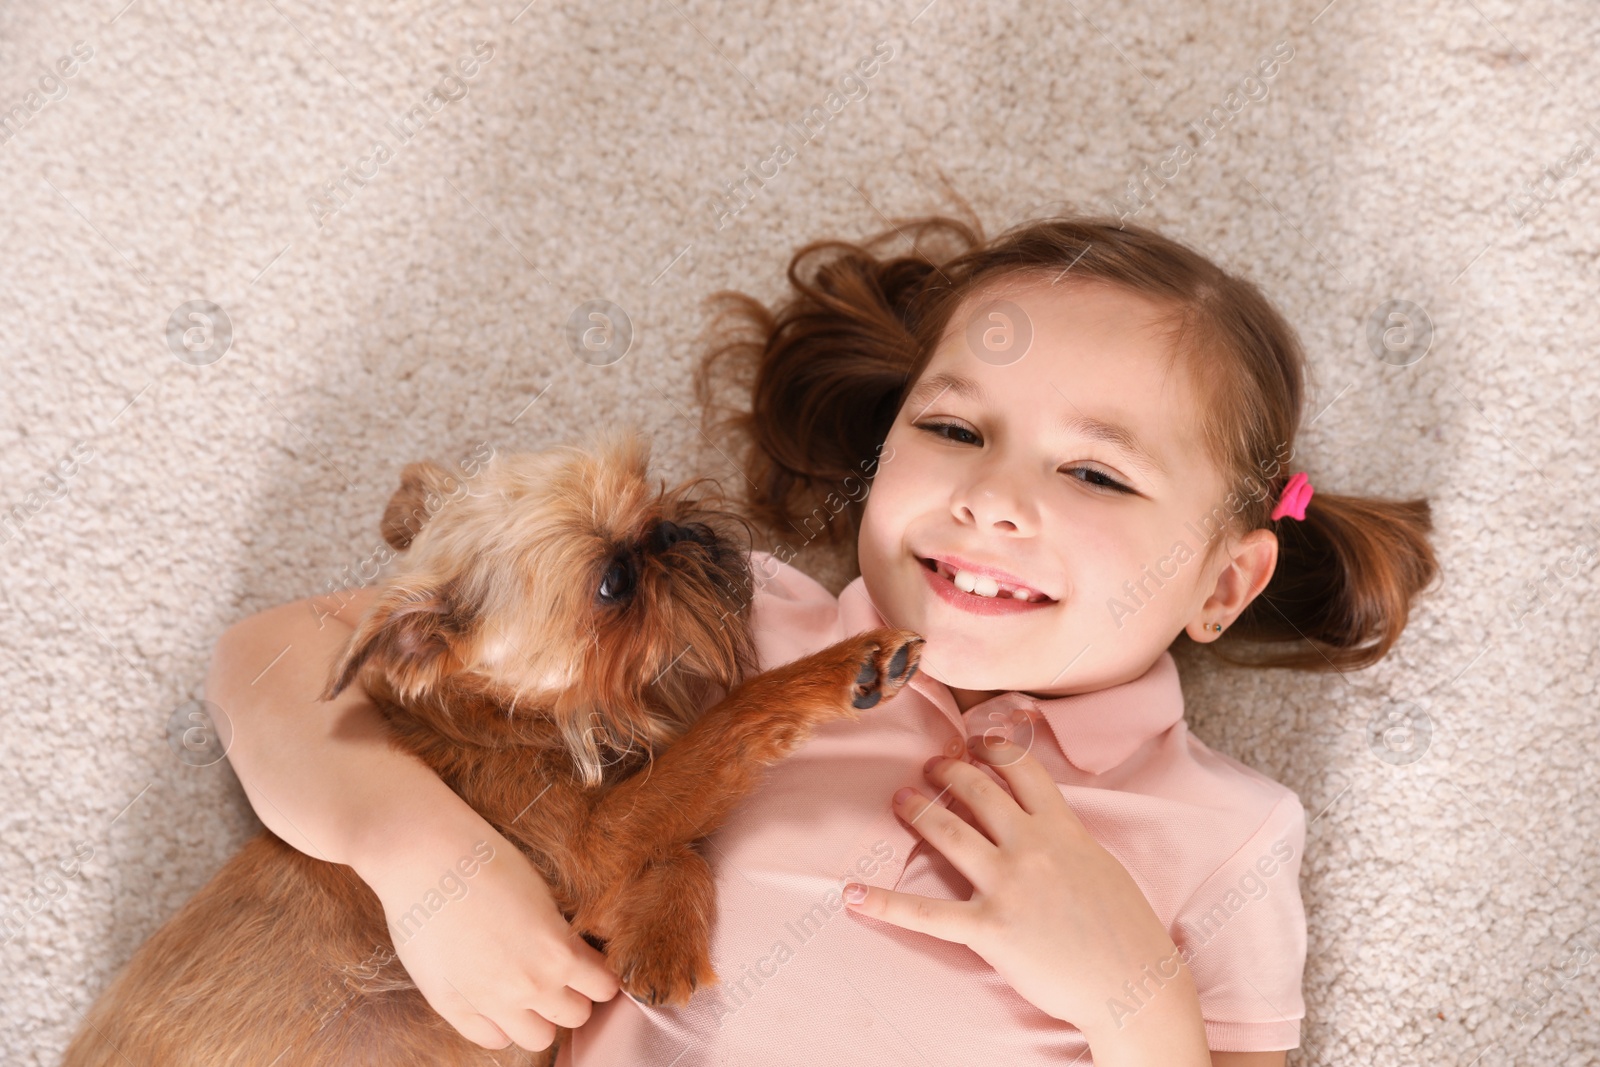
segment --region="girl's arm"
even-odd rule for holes
[[[331,598],[293,601],[237,622],[217,640],[205,686],[206,699],[220,708],[217,733],[255,811],[269,830],[306,855],[351,866],[381,900],[391,930],[463,857],[492,855],[468,881],[468,892],[431,915],[416,933],[395,946],[397,955],[431,1006],[468,1039],[490,1049],[513,1043],[532,1051],[549,1047],[557,1025],[575,1027],[587,1020],[594,1000],[609,1000],[620,988],[601,955],[570,930],[531,861],[454,793],[425,763],[389,743],[381,716],[357,683],[326,703],[319,699],[335,659],[373,594],[364,589],[342,603]]]

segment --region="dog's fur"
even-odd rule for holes
[[[383,520],[385,539],[406,551],[350,637],[325,696],[358,680],[386,717],[396,743],[420,757],[502,834],[530,856],[574,929],[601,947],[628,992],[650,1003],[683,1003],[697,985],[715,981],[708,945],[715,900],[712,872],[696,847],[771,764],[805,740],[815,726],[892,697],[915,672],[922,638],[906,630],[873,630],[754,678],[748,557],[728,528],[738,521],[693,497],[698,482],[656,492],[647,479],[648,445],[631,434],[599,437],[597,446],[493,457],[459,494],[448,471],[430,463],[410,464]],[[65,1067],[259,1067],[297,1065],[548,1064],[555,1051],[486,1050],[462,1037],[430,1008],[393,955],[391,934],[377,898],[349,867],[311,859],[264,830],[147,942],[90,1010],[64,1058]]]

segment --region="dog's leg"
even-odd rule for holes
[[[689,730],[644,769],[608,790],[594,808],[585,833],[599,848],[586,850],[586,855],[610,854],[618,870],[609,873],[631,876],[653,853],[664,853],[709,834],[749,790],[762,768],[780,759],[809,738],[817,725],[834,719],[851,718],[898,693],[916,671],[924,639],[910,630],[885,628],[864,633],[750,679],[702,715]]]
[[[685,880],[673,892],[696,891],[702,879],[709,894],[710,872],[689,845],[717,828],[740,799],[747,795],[761,769],[783,757],[806,740],[820,723],[857,714],[895,695],[915,673],[924,638],[908,630],[882,629],[864,633],[751,679],[713,707],[648,767],[610,789],[598,802],[585,826],[575,828],[567,853],[582,865],[587,888],[571,925],[607,940],[607,955],[620,972],[626,967],[650,978],[636,983],[677,996],[710,979],[706,932],[688,921],[693,912],[674,913],[668,901],[651,910],[645,893],[634,888],[676,878]],[[641,921],[666,923],[672,934],[655,940]],[[697,897],[686,902],[698,909]]]
[[[717,979],[709,954],[710,927],[715,907],[715,881],[707,862],[688,845],[680,845],[666,856],[653,859],[617,896],[613,921],[613,936],[605,945],[605,956],[627,992],[652,1005],[685,1003],[698,985],[708,985]]]

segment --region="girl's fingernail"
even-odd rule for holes
[[[992,751],[998,746],[1007,742],[1007,738],[999,734],[975,734],[968,738],[968,747],[976,754],[986,754]]]
[[[867,895],[867,888],[857,883],[850,883],[845,886],[842,894],[845,901],[849,903],[858,904],[864,901]]]
[[[924,770],[925,774],[929,772],[940,762],[946,758],[942,755],[935,755],[927,760],[924,765]]]
[[[898,805],[904,803],[913,795],[918,791],[911,787],[901,787],[893,796],[894,803]]]

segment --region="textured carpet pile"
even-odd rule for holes
[[[1600,300],[1600,20],[1586,3],[1449,0],[1267,3],[971,0],[418,4],[71,0],[0,7],[0,699],[7,758],[0,782],[0,1058],[10,1065],[53,1064],[85,1007],[133,952],[258,826],[230,769],[187,735],[213,641],[243,615],[373,572],[379,517],[404,462],[571,441],[597,420],[634,420],[653,436],[662,476],[738,477],[694,425],[689,373],[710,320],[702,298],[725,286],[776,295],[789,250],[807,239],[871,234],[892,218],[951,207],[944,181],[968,198],[990,231],[1059,208],[1128,213],[1259,281],[1303,335],[1316,375],[1297,461],[1320,489],[1431,499],[1444,574],[1388,661],[1351,676],[1239,672],[1184,658],[1190,721],[1201,738],[1296,789],[1312,818],[1302,885],[1309,917],[1305,1039],[1294,1065],[1600,1063],[1600,817],[1593,790],[1600,724],[1596,711]],[[568,336],[598,300],[620,328],[600,355],[579,359]],[[796,562],[837,591],[849,553],[809,547]]]

